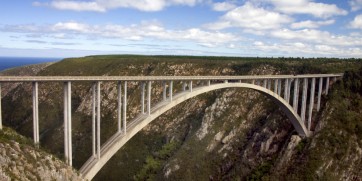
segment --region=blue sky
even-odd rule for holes
[[[1,2],[0,11],[0,56],[51,57],[74,57],[99,54],[191,55],[231,56],[306,57],[338,57],[347,58],[351,57],[362,58],[362,0],[228,0],[224,1],[212,0],[6,0]]]

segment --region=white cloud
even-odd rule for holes
[[[292,19],[288,16],[278,13],[266,10],[265,8],[256,7],[250,3],[245,3],[244,5],[236,8],[228,12],[220,18],[220,20],[214,23],[208,24],[204,26],[208,28],[218,30],[233,27],[239,27],[247,29],[259,30],[263,30],[274,29],[281,27],[281,25],[292,22]]]
[[[81,11],[92,11],[105,12],[106,10],[106,8],[95,2],[86,2],[68,1],[53,1],[51,4],[52,7],[62,10],[66,10]]]
[[[357,15],[352,22],[349,23],[349,27],[355,29],[362,29],[362,14],[358,15]]]
[[[232,9],[236,8],[236,5],[232,3],[228,2],[217,2],[219,3],[214,3],[212,6],[213,10],[218,11],[228,11]]]
[[[310,28],[319,28],[321,26],[334,24],[335,22],[335,20],[318,21],[317,21],[305,20],[307,21],[303,21],[294,23],[291,24],[291,28],[295,29]]]
[[[319,44],[313,45],[313,44],[297,42],[295,43],[290,42],[280,43],[266,43],[258,41],[254,42],[251,48],[252,49],[259,51],[263,53],[267,52],[275,54],[273,55],[289,56],[311,57],[309,56],[316,57],[326,56],[329,57],[362,57],[362,52],[360,48],[339,47],[323,44]]]
[[[321,18],[328,18],[332,16],[339,15],[347,15],[348,13],[346,10],[338,8],[335,4],[316,3],[311,0],[269,0],[275,7],[275,9],[281,12],[289,14],[308,14]]]
[[[106,12],[107,10],[121,8],[127,8],[136,9],[142,11],[159,11],[163,9],[168,6],[177,5],[182,5],[193,6],[198,3],[204,0],[93,0],[89,1],[81,0],[83,1],[73,0],[54,0],[49,3],[32,2],[34,6],[49,6],[61,10],[83,11],[87,11]]]
[[[20,25],[0,27],[0,31],[7,32],[13,32],[29,34],[36,34],[47,37],[60,38],[68,37],[77,38],[85,37],[93,39],[108,38],[116,38],[126,40],[132,40],[137,41],[147,39],[163,40],[192,42],[203,46],[214,47],[228,44],[239,41],[241,38],[231,33],[224,33],[216,31],[205,31],[197,28],[193,28],[182,30],[176,30],[166,29],[157,22],[143,22],[139,24],[135,24],[130,26],[124,26],[115,24],[101,25],[91,25],[72,21],[67,22],[60,22],[49,26],[27,25]]]
[[[89,33],[91,31],[91,27],[89,25],[85,24],[77,23],[78,22],[74,22],[70,21],[72,22],[61,22],[57,23],[51,27],[51,29],[58,32],[67,31],[72,31],[82,33]]]
[[[349,3],[350,7],[351,5],[351,10],[353,11],[357,11],[361,9],[362,9],[362,0],[350,0]]]
[[[316,45],[314,46],[317,51],[328,52],[332,52],[330,53],[334,52],[338,52],[339,50],[338,48],[327,45],[319,44],[320,45]]]
[[[317,30],[311,29],[307,29],[299,30],[295,31],[287,29],[283,29],[281,30],[276,30],[271,32],[271,36],[281,39],[288,40],[295,40],[304,41],[309,43],[324,44],[332,46],[362,46],[362,38],[360,37],[354,37],[342,35],[334,35],[328,32],[324,31]]]

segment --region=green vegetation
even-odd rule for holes
[[[142,168],[139,172],[135,177],[134,179],[137,180],[154,180],[157,173],[159,173],[162,168],[167,160],[169,159],[179,147],[180,145],[177,141],[172,141],[168,143],[164,145],[163,145],[161,150],[157,152],[152,156],[147,156],[145,163]]]
[[[14,141],[18,143],[23,146],[26,145],[33,146],[33,144],[34,144],[32,140],[26,137],[22,136],[17,133],[12,129],[7,127],[3,127],[3,128],[0,132],[0,141],[4,143],[5,142],[9,142]]]
[[[268,162],[263,163],[256,168],[256,169],[251,172],[250,176],[248,176],[246,180],[249,181],[260,181],[265,179],[267,178],[262,178],[266,176],[264,175],[267,175],[272,167],[273,166],[271,161],[266,161]]]

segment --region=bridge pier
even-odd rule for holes
[[[145,103],[145,82],[141,82],[141,114],[145,114],[145,105],[144,107]]]
[[[101,82],[97,81],[96,85],[97,93],[96,91],[97,96],[96,101],[96,106],[97,126],[96,132],[97,140],[96,138],[97,146],[97,157],[99,160],[100,156],[100,150],[101,146],[100,141],[100,124],[101,120],[100,107],[101,103],[100,92],[100,83]]]
[[[307,99],[308,83],[308,78],[304,78],[303,86],[302,99],[301,117],[302,122],[305,124],[305,119],[306,107]]]
[[[97,157],[96,148],[96,85],[97,87],[96,83],[93,83],[92,88],[92,153],[94,154],[92,154],[95,159]]]
[[[268,90],[271,90],[271,79],[268,79],[268,86],[267,84]]]
[[[274,93],[277,94],[278,88],[278,79],[275,79],[274,82]]]
[[[167,92],[166,81],[162,81],[163,91],[163,100],[165,101],[167,98]],[[184,89],[186,89],[186,84],[184,84]]]
[[[267,79],[264,79],[263,82],[263,87],[266,88],[267,88]]]
[[[294,85],[294,89],[293,102],[293,107],[295,112],[299,111],[298,110],[298,99],[299,95],[298,97],[299,93],[299,79],[297,79],[299,78],[295,79]]]
[[[278,95],[281,96],[281,87],[282,83],[281,79],[278,79]]]
[[[309,108],[308,123],[307,127],[308,131],[311,131],[311,125],[312,115],[314,103],[315,86],[315,80],[317,79],[313,78],[312,79],[311,87],[310,96],[310,101]]]
[[[72,166],[72,147],[71,122],[71,82],[65,82],[64,85],[64,133],[65,155],[66,163],[70,166]]]
[[[118,81],[117,84],[117,104],[118,102],[117,111],[117,118],[118,128],[118,132],[121,132],[121,120],[122,112],[121,114],[122,110],[122,85],[121,81]],[[144,84],[142,81],[142,96],[141,100],[142,106],[142,113],[144,113]]]
[[[288,92],[289,80],[288,79],[285,79],[285,80],[284,84],[285,82],[284,89],[284,98],[286,101],[288,96]]]
[[[1,82],[0,85],[0,129],[1,131],[3,126],[2,125],[2,106],[1,108],[2,101],[1,88]]]
[[[209,79],[207,82],[208,87],[209,86],[211,85],[211,81]]]
[[[189,85],[189,91],[192,92],[193,90],[192,80],[190,80]]]
[[[323,83],[323,79],[321,76],[319,79],[319,87],[318,94],[317,107],[317,111],[319,111],[320,110],[321,98]]]
[[[32,83],[33,91],[33,136],[34,142],[35,144],[39,144],[39,119],[38,102],[38,82],[34,82]]]
[[[288,89],[287,102],[290,103],[290,98],[291,88],[293,80],[291,79],[289,79]]]
[[[123,104],[123,131],[125,135],[126,133],[127,128],[126,125],[127,127],[126,123],[127,107],[127,81],[124,81],[124,89]]]
[[[170,81],[169,90],[170,103],[171,101],[172,103],[173,93],[173,81]]]
[[[327,77],[326,80],[326,91],[325,95],[328,95],[329,89],[329,85],[330,77]]]
[[[151,81],[148,81],[147,94],[147,112],[149,116],[151,113]]]

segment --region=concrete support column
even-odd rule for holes
[[[252,79],[251,84],[254,84],[255,86],[255,80],[253,80]]]
[[[147,112],[149,116],[151,113],[151,81],[148,81],[147,94]]]
[[[2,102],[1,88],[1,82],[0,85],[0,129],[1,131],[3,126],[2,125],[2,104],[1,106]]]
[[[334,84],[337,80],[337,77],[333,77],[333,82]]]
[[[320,109],[321,102],[321,98],[323,83],[323,79],[321,76],[319,79],[319,85],[318,89],[319,88],[318,92],[318,96],[317,100],[318,98],[317,103],[317,111],[321,110]]]
[[[268,89],[271,90],[271,79],[268,79]]]
[[[274,93],[277,94],[278,88],[278,79],[275,79],[274,82]]]
[[[185,91],[187,86],[187,83],[185,82],[183,82],[183,86],[182,87],[183,91]]]
[[[68,88],[67,89],[68,85],[65,81],[64,86],[63,92],[64,98],[64,110],[63,108],[64,114],[64,146],[64,155],[65,161],[68,165],[69,158],[68,151],[68,119]]]
[[[64,141],[65,155],[66,163],[71,166],[72,166],[72,148],[71,123],[71,82],[65,82],[64,85],[64,136],[65,140]]]
[[[144,107],[145,103],[145,82],[141,82],[141,113],[144,114],[145,112],[145,105]]]
[[[127,81],[124,81],[124,90],[123,105],[123,131],[125,135],[126,133],[127,127],[126,123],[127,107]]]
[[[329,87],[329,85],[330,77],[327,77],[326,84],[326,95],[328,95]]]
[[[240,80],[238,80],[238,83],[242,83],[242,81]]]
[[[281,87],[282,83],[281,79],[278,79],[278,91],[277,91],[279,96],[281,96]]]
[[[189,91],[192,92],[193,86],[192,88],[193,84],[192,86],[192,80],[190,80],[189,85]]]
[[[306,109],[307,99],[308,83],[308,79],[306,78],[304,78],[303,86],[302,99],[301,117],[302,122],[305,124],[305,117]]]
[[[38,82],[34,82],[32,83],[33,91],[33,133],[34,143],[37,144],[39,143],[39,122],[38,105]]]
[[[224,80],[224,83],[228,83],[228,80]]]
[[[293,107],[295,112],[299,111],[298,110],[298,105],[299,89],[299,79],[295,79],[294,86],[294,90],[293,103]]]
[[[208,80],[207,83],[208,86],[212,85],[211,84],[211,80]]]
[[[165,101],[167,98],[167,91],[166,82],[164,81],[162,82],[163,86],[163,100]],[[184,83],[184,85],[185,85],[185,84]]]
[[[170,103],[172,101],[173,97],[173,81],[170,81],[169,89]]]
[[[292,79],[288,79],[289,81],[288,87],[287,90],[288,88],[287,94],[288,92],[287,97],[287,101],[289,104],[290,100],[290,96],[292,81]]]
[[[92,154],[95,159],[96,157],[96,126],[96,83],[93,83],[92,88],[92,153],[94,154]]]
[[[258,78],[255,83],[256,85],[260,86],[260,80]]]
[[[118,121],[117,119],[118,125],[118,132],[121,132],[121,122],[122,116],[121,118],[122,112],[122,85],[121,81],[118,81],[117,86],[118,89],[117,94],[118,92],[117,100],[118,104],[117,111],[117,115]]]
[[[69,165],[72,166],[72,136],[71,131],[72,133],[72,125],[71,108],[71,82],[67,82],[68,86],[67,89],[68,87],[68,94],[67,99],[68,97],[68,108],[67,106],[68,110],[68,142],[69,158]],[[38,129],[37,131],[39,131]],[[39,133],[38,134],[39,136]]]
[[[285,80],[284,84],[285,82],[284,89],[284,99],[287,100],[288,94],[288,93],[289,79],[285,79],[284,82]]]
[[[314,103],[315,86],[315,78],[312,78],[311,88],[310,95],[310,100],[308,116],[308,125],[307,127],[308,131],[311,131],[311,124],[312,114]]]
[[[100,106],[101,105],[100,90],[101,89],[100,86],[101,82],[98,81],[96,84],[96,89],[97,89],[96,93],[97,95],[96,102],[96,106],[97,126],[96,132],[97,138],[96,140],[97,144],[97,157],[99,160],[100,156],[100,149],[101,145],[100,140],[100,125],[101,121]]]
[[[267,80],[265,78],[263,81],[263,87],[266,88],[267,88]]]

